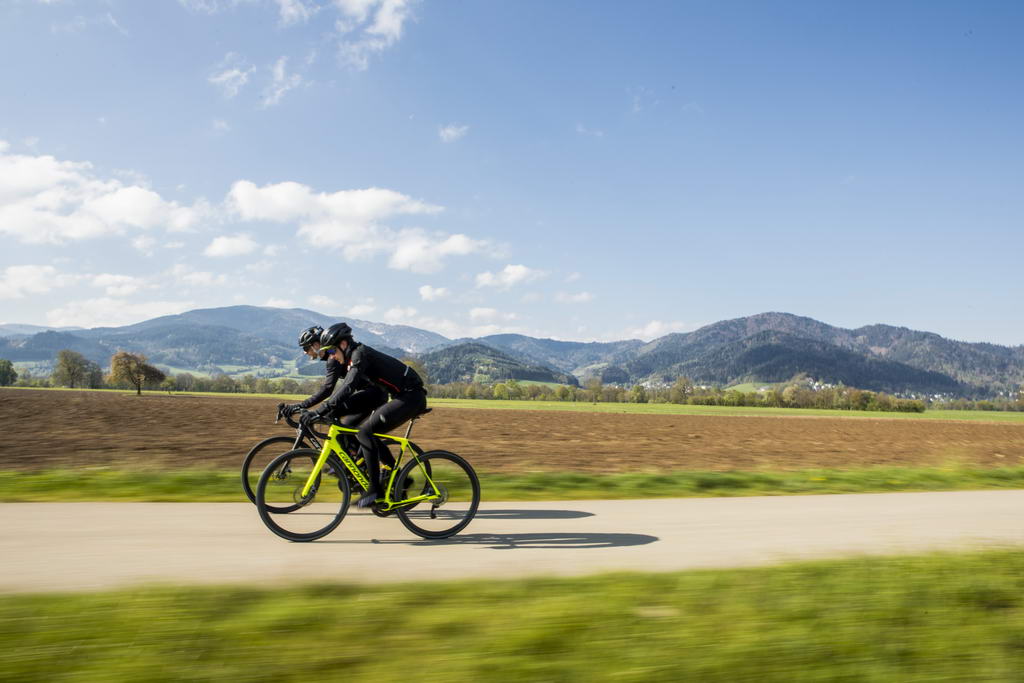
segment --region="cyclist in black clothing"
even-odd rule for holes
[[[346,373],[344,381],[337,388],[332,396],[314,411],[304,413],[302,419],[308,421],[339,414],[357,390],[360,382],[368,381],[390,394],[390,401],[376,409],[359,423],[357,437],[366,466],[371,488],[357,503],[360,508],[372,505],[383,491],[380,480],[380,466],[374,434],[388,432],[426,409],[426,391],[418,374],[410,367],[399,360],[353,340],[351,330],[346,323],[337,323],[322,333],[320,348],[343,365]]]
[[[324,382],[316,392],[301,402],[293,404],[280,404],[281,414],[290,415],[309,408],[319,403],[331,395],[340,379],[345,379],[346,369],[342,364],[321,350],[320,337],[323,333],[323,327],[313,326],[304,330],[299,337],[299,345],[308,357],[326,362]],[[387,393],[375,385],[362,380],[355,391],[332,414],[344,415],[339,421],[343,426],[353,427],[364,420],[374,409],[388,401]]]

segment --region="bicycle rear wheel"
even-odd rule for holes
[[[318,475],[309,493],[303,498],[302,491],[312,472],[320,454],[312,449],[295,449],[282,454],[273,460],[261,475],[256,491],[256,505],[262,520],[273,533],[290,541],[303,542],[316,540],[333,531],[343,520],[350,502],[350,488],[340,462],[332,456]]]
[[[295,438],[286,436],[275,436],[263,440],[253,446],[244,459],[241,468],[241,479],[243,489],[249,501],[255,503],[255,492],[260,476],[268,464],[279,455],[292,449],[295,444]]]
[[[413,533],[427,539],[442,539],[458,533],[470,523],[475,515],[480,501],[480,485],[476,473],[466,460],[451,452],[435,450],[427,452],[409,461],[397,475],[394,490],[403,492],[407,478],[412,477],[408,496],[435,494],[435,487],[439,495],[438,499],[425,501],[409,508],[399,508],[396,513],[405,527]]]

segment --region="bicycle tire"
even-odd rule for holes
[[[458,511],[454,510],[456,504],[445,509],[445,517],[455,520],[455,514],[459,515],[454,524],[446,527],[444,520],[436,525],[436,511],[452,502],[447,497],[439,503],[435,501],[425,501],[415,506],[397,509],[397,515],[405,527],[413,533],[426,539],[442,539],[456,534],[465,528],[475,516],[480,503],[480,487],[478,477],[470,464],[464,458],[448,451],[434,450],[422,454],[418,458],[431,474],[431,479],[448,495],[453,493],[460,497],[468,495],[468,501],[458,501]],[[395,490],[403,491],[405,478],[420,471],[420,463],[414,458],[403,466],[395,482]],[[424,493],[432,490],[427,481],[422,486]],[[431,525],[439,528],[427,527],[428,519]],[[429,511],[425,510],[426,504],[430,505]]]
[[[276,453],[274,457],[293,448],[295,441],[295,437],[281,436],[274,436],[261,441],[252,447],[243,460],[241,471],[241,478],[243,490],[250,502],[255,503],[255,487],[258,483],[259,478],[269,461],[262,465],[257,465],[253,473],[253,463],[263,452],[267,448],[275,444],[287,444],[287,447]]]
[[[262,521],[271,531],[280,537],[293,542],[306,542],[313,541],[330,533],[343,521],[351,500],[351,491],[340,461],[333,455],[327,461],[338,474],[326,478],[322,472],[317,477],[314,488],[306,499],[296,501],[293,507],[267,503],[268,486],[272,487],[276,495],[291,494],[296,497],[307,480],[307,473],[319,458],[319,452],[305,447],[283,453],[272,461],[261,475],[256,492],[256,505]],[[289,507],[288,513],[313,504],[325,482],[329,485],[336,482],[338,491],[337,500],[328,502],[328,509],[338,506],[335,513],[313,513],[312,516],[332,516],[331,520],[323,526],[306,532],[287,528],[275,520],[275,516],[281,519],[298,519],[291,514],[287,517],[274,511],[277,507]],[[299,469],[300,475],[293,477],[289,476],[293,469]]]

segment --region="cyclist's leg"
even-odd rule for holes
[[[370,482],[374,488],[358,501],[361,507],[368,505],[383,492],[380,488],[380,467],[376,449],[376,440],[372,435],[376,433],[383,433],[395,428],[423,410],[426,405],[426,392],[403,392],[384,405],[378,408],[359,424],[357,438],[360,443]]]
[[[344,403],[345,416],[340,419],[341,425],[350,428],[357,428],[362,422],[368,418],[373,411],[387,402],[387,394],[382,390],[374,386],[354,392]],[[395,463],[393,456],[386,449],[382,449],[381,460],[390,467],[394,467]]]

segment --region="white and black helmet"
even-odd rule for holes
[[[298,345],[305,351],[315,343],[319,342],[324,331],[321,326],[311,326],[300,333],[298,341]]]

